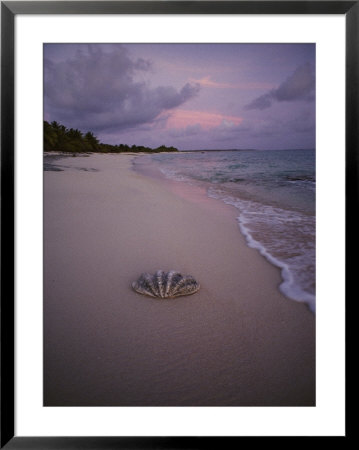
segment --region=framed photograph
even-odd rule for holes
[[[356,242],[357,219],[348,216],[349,205],[357,203],[359,5],[357,1],[250,1],[193,1],[33,2],[1,1],[1,255],[1,448],[197,448],[238,445],[241,439],[253,437],[347,437],[345,381],[346,296],[354,279],[348,251]]]

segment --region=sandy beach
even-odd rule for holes
[[[132,169],[133,155],[93,155],[86,157],[61,157],[52,163],[59,169],[44,171],[44,406],[315,406],[315,316],[306,305],[286,298],[277,290],[281,280],[279,269],[273,266],[254,249],[249,248],[238,226],[236,208],[207,197],[204,191],[182,183],[148,176]],[[159,300],[139,295],[130,288],[142,272],[154,272],[158,269],[169,270],[174,269],[194,276],[202,287],[195,295],[169,300]]]

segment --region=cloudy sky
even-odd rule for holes
[[[115,144],[141,145],[156,147],[162,144],[183,149],[224,149],[247,148],[270,149],[301,148],[315,148],[315,44],[305,44],[44,44],[44,119],[51,122],[55,120],[69,127],[92,132],[104,143]]]

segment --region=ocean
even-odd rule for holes
[[[281,269],[282,282],[278,288],[289,299],[307,303],[310,309],[315,313],[315,185],[315,150],[233,150],[231,151],[200,151],[146,155],[135,160],[135,165],[143,163],[155,165],[165,177],[205,188],[208,196],[224,202],[237,208],[239,229],[245,237],[249,246],[258,250],[268,261]]]

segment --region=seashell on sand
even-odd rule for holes
[[[180,296],[184,296],[193,294],[199,290],[200,286],[192,276],[188,275],[182,275],[180,272],[172,270],[168,272],[159,269],[155,274],[143,273],[138,280],[132,283],[132,288],[138,293],[152,297],[165,298],[172,298]]]

